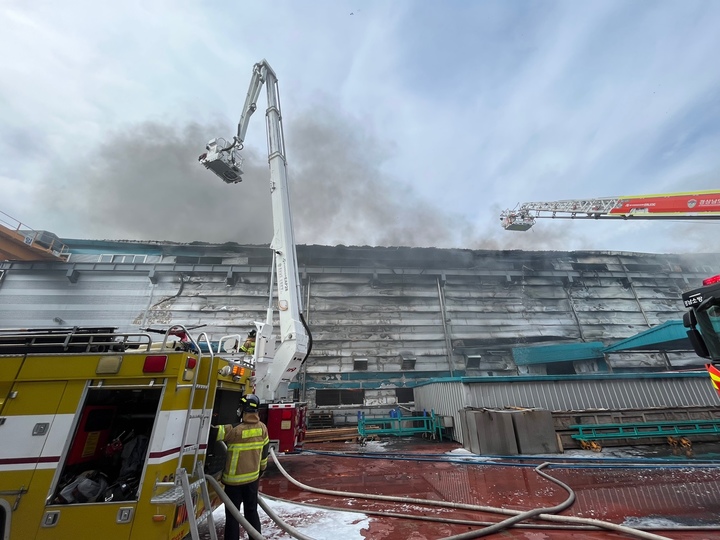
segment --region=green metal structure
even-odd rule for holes
[[[571,435],[573,439],[584,441],[592,441],[612,439],[632,439],[666,437],[685,437],[693,435],[720,435],[720,419],[713,419],[709,420],[669,421],[616,424],[596,424],[574,425],[569,426],[570,429],[577,429],[579,433]]]
[[[400,415],[388,417],[382,417],[366,418],[364,414],[358,415],[358,431],[362,441],[373,435],[410,436],[420,434],[427,434],[433,438],[437,437],[441,441],[443,436],[442,432],[443,428],[440,420],[432,410],[431,412],[422,416],[410,416],[404,417]]]

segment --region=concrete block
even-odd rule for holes
[[[545,410],[529,410],[512,411],[511,415],[513,422],[519,454],[536,454],[556,453],[560,452],[558,441],[554,427],[552,412]]]
[[[518,455],[518,450],[512,418],[513,417],[500,411],[484,410],[479,411],[474,411],[474,418],[476,425],[479,449],[481,455]]]
[[[464,447],[474,454],[480,454],[480,446],[478,434],[478,430],[476,416],[479,412],[473,410],[467,409],[464,411],[466,419],[467,432],[464,432]]]

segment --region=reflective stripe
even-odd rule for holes
[[[220,425],[218,429],[218,431],[217,440],[220,441],[224,439],[225,435],[225,427],[224,425]]]
[[[259,478],[259,471],[240,475],[235,475],[223,474],[222,479],[223,483],[238,484],[249,483],[254,481]]]
[[[260,442],[240,443],[232,443],[227,445],[229,451],[236,452],[240,452],[248,450],[262,449],[265,443],[261,441]]]
[[[226,465],[222,477],[223,482],[230,485],[241,485],[256,481],[259,477],[260,470],[267,467],[267,448],[270,444],[266,426],[257,420],[257,413],[248,414],[247,420],[237,426],[224,425],[224,441],[227,445]]]

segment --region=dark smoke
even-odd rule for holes
[[[70,228],[79,232],[75,236],[97,239],[113,239],[226,242],[232,241],[244,244],[268,244],[272,235],[268,171],[264,141],[247,141],[244,182],[228,186],[196,161],[208,139],[217,136],[231,137],[235,129],[229,126],[192,124],[180,127],[154,122],[147,122],[110,133],[104,141],[78,164],[67,166],[65,171],[46,183],[44,203],[63,215],[63,222],[75,221]],[[567,229],[558,235],[502,232],[498,218],[500,209],[478,200],[478,211],[493,219],[475,222],[420,197],[404,181],[384,174],[381,166],[390,146],[369,134],[360,121],[349,118],[326,106],[285,120],[287,137],[291,202],[297,242],[305,244],[452,247],[480,249],[573,249],[556,236],[568,239]],[[493,227],[486,232],[477,230],[478,226]],[[57,185],[58,176],[66,180]]]
[[[479,249],[540,249],[561,246],[556,237],[547,236],[540,242],[537,237],[502,232],[499,222],[500,208],[492,209],[486,201],[478,201],[478,211],[485,215],[492,213],[492,226],[498,229],[489,233],[480,230],[472,220],[422,198],[408,186],[408,178],[393,178],[381,172],[383,160],[390,156],[384,145],[369,134],[360,121],[345,117],[340,113],[326,107],[301,114],[295,122],[288,122],[287,132],[291,189],[298,243],[426,247],[455,247]]]
[[[113,133],[77,165],[67,168],[64,185],[49,183],[45,192],[51,205],[69,219],[74,219],[76,230],[85,229],[81,237],[97,239],[166,240],[182,242],[202,241],[215,242],[232,241],[249,244],[269,243],[272,235],[267,161],[261,159],[248,150],[243,183],[227,185],[200,164],[196,158],[204,151],[205,142],[216,136],[232,137],[233,129],[227,126],[193,124],[180,128],[147,121]]]

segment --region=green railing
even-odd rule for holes
[[[405,416],[377,417],[366,418],[363,412],[358,414],[358,431],[361,438],[366,439],[371,436],[375,435],[408,436],[419,434],[427,434],[434,438],[436,437],[441,441],[443,428],[440,420],[432,411],[422,416]]]
[[[666,437],[670,436],[679,437],[694,435],[720,435],[720,418],[711,420],[671,421],[646,422],[617,424],[592,424],[567,426],[571,429],[577,429],[578,433],[570,436],[574,439],[584,441],[590,441],[606,439],[630,439]]]

